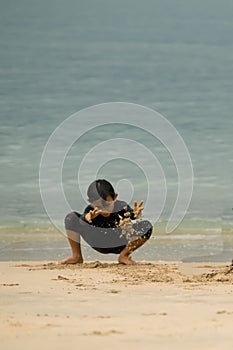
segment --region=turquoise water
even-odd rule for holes
[[[50,224],[42,203],[38,184],[40,159],[48,137],[63,120],[80,109],[104,102],[120,101],[140,104],[156,110],[167,118],[181,134],[190,152],[194,170],[194,188],[192,200],[186,219],[209,221],[219,220],[219,228],[232,222],[232,180],[233,168],[232,145],[233,121],[232,115],[233,105],[232,93],[233,89],[233,56],[232,23],[233,3],[228,0],[219,1],[209,0],[146,0],[92,1],[60,0],[22,1],[1,1],[0,22],[0,117],[1,122],[0,147],[1,170],[0,175],[1,204],[0,219],[1,230],[8,226],[35,225]],[[69,201],[74,209],[81,211],[86,204],[80,196],[77,181],[77,168],[90,147],[114,136],[117,129],[106,127],[87,134],[71,150],[66,159],[63,179],[65,192]],[[153,142],[147,135],[120,125],[117,133],[133,139],[138,139],[155,153],[161,161],[168,183],[168,197],[162,218],[167,219],[175,201],[177,176],[166,150],[160,145]],[[98,175],[109,179],[115,184],[120,178],[126,178],[135,185],[137,198],[144,198],[145,180],[142,174],[136,172],[132,164],[119,160],[103,167]],[[144,215],[153,219],[153,209],[149,209]],[[123,200],[124,192],[120,196]]]

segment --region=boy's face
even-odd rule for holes
[[[116,194],[114,198],[114,200],[111,196],[107,196],[106,200],[100,198],[96,200],[91,203],[94,208],[97,208],[102,211],[100,215],[107,216],[109,216],[111,212],[112,213],[114,208],[114,204],[116,200],[118,195]]]

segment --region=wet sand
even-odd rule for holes
[[[0,340],[2,349],[40,349],[44,347],[51,349],[64,349],[70,347],[81,349],[99,348],[104,349],[199,349],[231,349],[233,341],[232,325],[233,321],[233,268],[226,263],[178,263],[146,262],[133,266],[125,266],[114,263],[94,261],[78,265],[59,266],[54,263],[44,262],[0,262]]]

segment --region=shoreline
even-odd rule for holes
[[[42,261],[0,262],[0,340],[3,347],[9,350],[17,348],[38,350],[47,345],[52,350],[63,349],[68,346],[77,346],[81,349],[91,349],[95,347],[114,350],[120,348],[133,350],[146,349],[188,349],[231,349],[233,338],[232,331],[233,303],[233,270],[228,263],[197,263],[163,262],[156,261],[142,262],[136,265],[126,266],[111,262],[90,261],[79,265],[57,265],[53,262]]]

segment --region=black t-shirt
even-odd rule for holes
[[[114,204],[114,208],[112,213],[107,217],[102,216],[101,214],[94,218],[90,224],[94,226],[106,228],[114,228],[118,226],[120,219],[119,215],[124,218],[124,214],[128,212],[130,213],[130,217],[131,219],[135,219],[133,210],[126,202],[118,200],[116,200]],[[92,205],[88,205],[85,209],[83,214],[81,215],[81,219],[85,221],[85,216],[89,211],[94,209]]]

